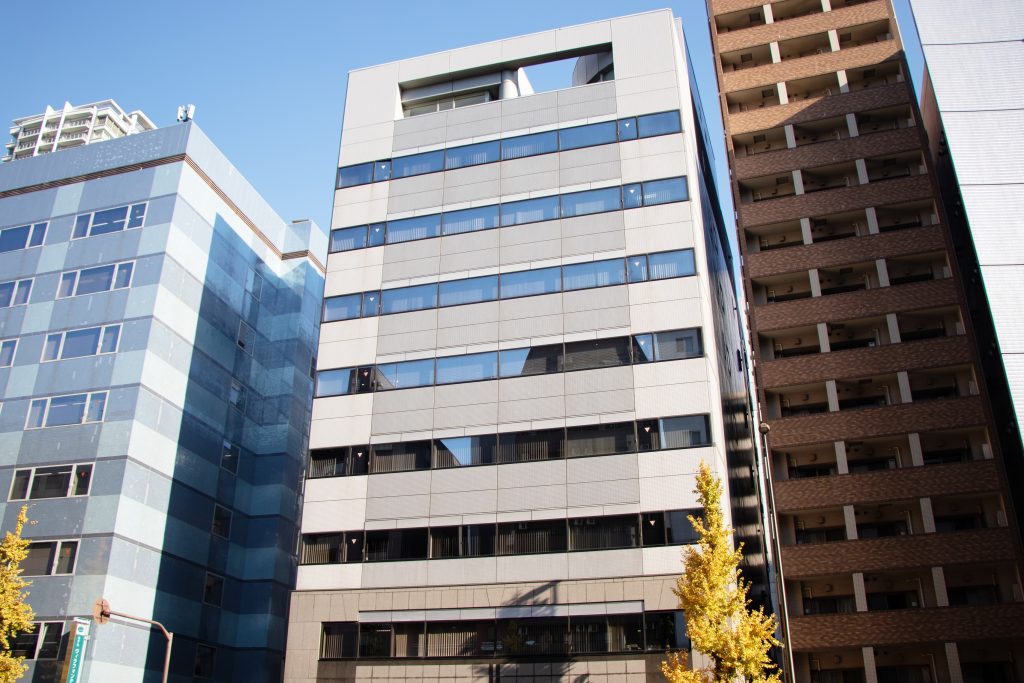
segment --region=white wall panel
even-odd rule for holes
[[[497,566],[498,558],[492,557],[485,558],[473,558],[446,560],[433,560],[428,563],[428,584],[435,586],[466,585],[471,584],[492,583],[497,581]]]
[[[668,574],[677,576],[682,573],[682,550],[680,546],[669,546],[656,548],[642,548],[643,566],[643,573],[647,575]],[[646,609],[654,609],[653,605]]]
[[[568,573],[569,579],[607,578],[617,578],[641,575],[643,571],[642,552],[640,548],[592,552],[574,552],[568,554]]]
[[[568,580],[568,555],[563,553],[551,553],[542,555],[522,556],[510,556],[497,558],[497,581],[502,582],[543,581]]]
[[[428,561],[407,561],[367,563],[363,565],[361,588],[421,586],[428,584]]]
[[[297,573],[296,590],[300,591],[353,589],[360,587],[363,568],[363,564],[334,564],[330,565],[312,565],[300,566]]]
[[[360,529],[364,523],[366,503],[364,500],[340,500],[316,502],[307,500],[304,502],[301,529],[302,533],[336,532],[345,529]]]

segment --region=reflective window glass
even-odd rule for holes
[[[690,329],[678,330],[658,333],[654,335],[655,341],[655,356],[658,361],[692,358],[700,357],[703,353],[699,327]]]
[[[561,217],[571,217],[617,210],[621,209],[621,196],[619,187],[612,187],[567,194],[561,197]]]
[[[439,284],[439,305],[443,307],[472,303],[496,300],[498,296],[498,275],[444,282]]]
[[[442,234],[449,235],[482,230],[499,227],[499,205],[490,205],[481,207],[442,213]]]
[[[29,224],[24,226],[10,228],[0,231],[0,253],[17,250],[25,248],[29,236],[30,228]]]
[[[371,247],[380,246],[385,244],[386,230],[386,223],[376,223],[368,226],[368,231],[367,246]]]
[[[63,348],[61,354],[61,358],[72,358],[93,355],[97,353],[99,343],[101,334],[101,328],[98,327],[71,331],[65,333]]]
[[[321,371],[317,373],[316,386],[316,396],[321,397],[342,395],[351,393],[354,382],[354,373],[357,371],[353,368],[346,368]]]
[[[553,196],[507,203],[501,205],[501,225],[505,226],[552,220],[559,217],[559,196]]]
[[[128,206],[126,206],[94,212],[91,227],[89,232],[90,236],[99,235],[124,230],[128,212]]]
[[[500,298],[505,299],[558,292],[561,288],[561,271],[559,267],[547,268],[509,273],[505,273],[500,276]]]
[[[629,118],[621,119],[617,122],[618,138],[621,141],[632,140],[637,138],[637,132],[636,119],[631,117]]]
[[[492,464],[496,463],[497,435],[482,435],[481,436],[455,437],[436,440],[434,451],[434,468],[442,468]]]
[[[649,334],[641,334],[632,337],[633,363],[637,364],[655,361],[653,335]]]
[[[563,449],[564,433],[562,429],[550,429],[498,434],[498,463],[505,463],[522,462],[562,458]]]
[[[111,265],[81,270],[78,276],[77,286],[75,289],[75,295],[85,295],[100,292],[107,291],[111,288],[115,267]]]
[[[566,440],[565,451],[567,457],[581,457],[627,453],[635,452],[634,422],[629,422],[571,427],[566,430]]]
[[[104,327],[99,353],[112,353],[116,351],[118,344],[121,328],[120,324]]]
[[[680,116],[678,111],[666,112],[641,116],[637,117],[639,134],[641,138],[663,135],[681,132]]]
[[[547,345],[517,349],[511,349],[500,351],[499,356],[500,377],[512,377],[555,373],[561,370],[562,349],[561,345]]]
[[[374,164],[372,162],[339,168],[337,176],[336,188],[342,188],[366,184],[372,181]]]
[[[367,246],[367,226],[359,226],[355,227],[336,230],[331,231],[330,244],[330,249],[331,253],[364,248]]]
[[[13,363],[17,343],[16,340],[5,340],[0,343],[0,367],[10,367]]]
[[[642,544],[646,547],[653,547],[665,545],[666,541],[665,534],[665,521],[663,512],[651,512],[641,514],[641,522]]]
[[[391,177],[395,179],[429,173],[444,170],[444,149],[419,154],[392,158]]]
[[[501,141],[501,159],[508,160],[554,152],[558,151],[558,136],[556,131],[550,131],[541,133],[510,138]]]
[[[72,234],[72,239],[77,239],[85,237],[88,235],[88,230],[91,220],[92,214],[84,214],[76,217],[74,228]]]
[[[387,225],[387,242],[390,244],[419,239],[436,237],[440,235],[440,214],[433,214],[393,221],[389,221]]]
[[[129,287],[130,285],[133,269],[133,263],[123,263],[117,265],[113,286],[114,289],[119,289]]]
[[[88,406],[85,417],[85,422],[95,422],[102,421],[105,408],[106,400],[107,396],[106,392],[97,392],[89,395]]]
[[[565,351],[564,368],[566,372],[576,370],[621,366],[630,364],[629,342],[627,338],[610,338],[608,339],[588,340],[566,344]]]
[[[77,394],[68,396],[55,397],[50,399],[45,423],[47,427],[81,424],[84,420],[88,394]]]
[[[688,193],[685,177],[643,182],[643,204],[647,206],[688,200]]]
[[[496,525],[491,524],[473,525],[464,526],[462,534],[463,544],[462,551],[464,557],[494,556],[495,550]]]
[[[654,280],[695,275],[694,253],[691,249],[676,251],[648,255],[649,269],[649,279]]]
[[[639,547],[640,543],[637,515],[625,515],[569,519],[569,550],[599,550],[619,548]],[[594,648],[598,651],[607,651],[607,643],[601,642]],[[604,616],[595,617],[600,620],[603,627]]]
[[[414,361],[407,361],[398,363],[382,364],[377,367],[381,384],[376,388],[380,390],[401,389],[406,388],[428,386],[433,385],[434,371],[434,358]]]
[[[372,317],[380,314],[380,307],[381,293],[377,291],[363,293],[362,298],[361,317]]]
[[[625,269],[622,259],[610,260],[564,266],[562,275],[564,291],[621,284],[625,284]]]
[[[567,550],[566,527],[565,519],[522,523],[499,524],[496,550],[498,555],[525,554],[551,552],[563,552]],[[561,652],[564,648],[564,637],[560,642],[547,640]],[[559,620],[559,631],[564,633],[565,625],[564,620]]]
[[[709,419],[707,415],[688,416],[659,419],[659,426],[660,448],[665,449],[684,448],[711,445]]]
[[[325,298],[324,302],[323,321],[326,322],[337,321],[358,318],[360,314],[360,304],[363,294],[353,294],[351,295]]]
[[[640,255],[627,257],[626,262],[628,282],[640,282],[648,280],[648,267],[646,255]]]
[[[437,284],[432,284],[386,290],[381,291],[382,303],[381,310],[383,314],[398,313],[433,308],[437,306]]]
[[[375,163],[374,169],[373,182],[379,182],[389,180],[391,176],[391,164],[390,160],[383,160]]]
[[[498,140],[448,149],[445,153],[445,169],[447,170],[499,161],[500,154],[500,142]]]
[[[437,358],[436,367],[436,384],[442,384],[473,381],[497,378],[497,371],[498,357],[496,352],[485,353],[448,357]]]
[[[46,499],[67,496],[72,476],[72,465],[55,467],[37,468],[33,479],[29,499]]]
[[[634,183],[622,186],[622,192],[623,208],[628,209],[637,208],[643,206],[643,198],[642,187],[640,183]]]
[[[411,441],[376,445],[371,446],[372,455],[370,473],[382,473],[421,470],[430,469],[432,448],[430,441]]]
[[[614,121],[593,124],[559,130],[559,147],[562,151],[616,142],[616,125]]]
[[[698,539],[693,527],[688,518],[691,511],[682,510],[666,511],[667,529],[667,543],[670,545],[695,543]],[[692,511],[692,514],[697,515],[697,511]]]
[[[131,228],[142,227],[144,220],[147,206],[144,202],[143,204],[136,204],[131,206],[128,222],[126,227],[130,229]]]

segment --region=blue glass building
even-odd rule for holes
[[[314,223],[283,221],[192,122],[133,136],[0,165],[0,492],[4,493],[3,524],[9,530],[22,504],[29,504],[31,552],[25,565],[39,628],[15,643],[31,665],[26,681],[58,680],[73,616],[89,616],[93,602],[102,595],[115,610],[158,620],[175,633],[171,680],[276,681],[281,678],[289,589],[294,585],[296,532],[324,278],[325,236]],[[158,681],[165,647],[161,634],[116,619],[92,627],[85,672],[88,680]]]

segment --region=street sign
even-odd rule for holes
[[[85,659],[85,651],[90,629],[90,621],[86,619],[75,618],[75,632],[72,646],[66,683],[79,683],[80,678]]]

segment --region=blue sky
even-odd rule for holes
[[[612,2],[608,0],[519,0],[507,3],[461,0],[373,2],[334,1],[190,0],[174,3],[127,2],[116,0],[103,4],[103,11],[59,11],[36,31],[11,30],[0,54],[14,76],[0,101],[0,122],[41,112],[47,104],[58,107],[66,100],[78,104],[112,98],[127,110],[142,109],[159,126],[174,125],[177,105],[195,103],[195,120],[284,219],[311,218],[328,228],[347,74],[352,69],[496,39],[670,6],[683,23],[713,139],[721,140],[721,128],[704,0]],[[915,79],[922,65],[905,0],[895,0]],[[720,184],[724,183],[724,148],[717,151]]]

